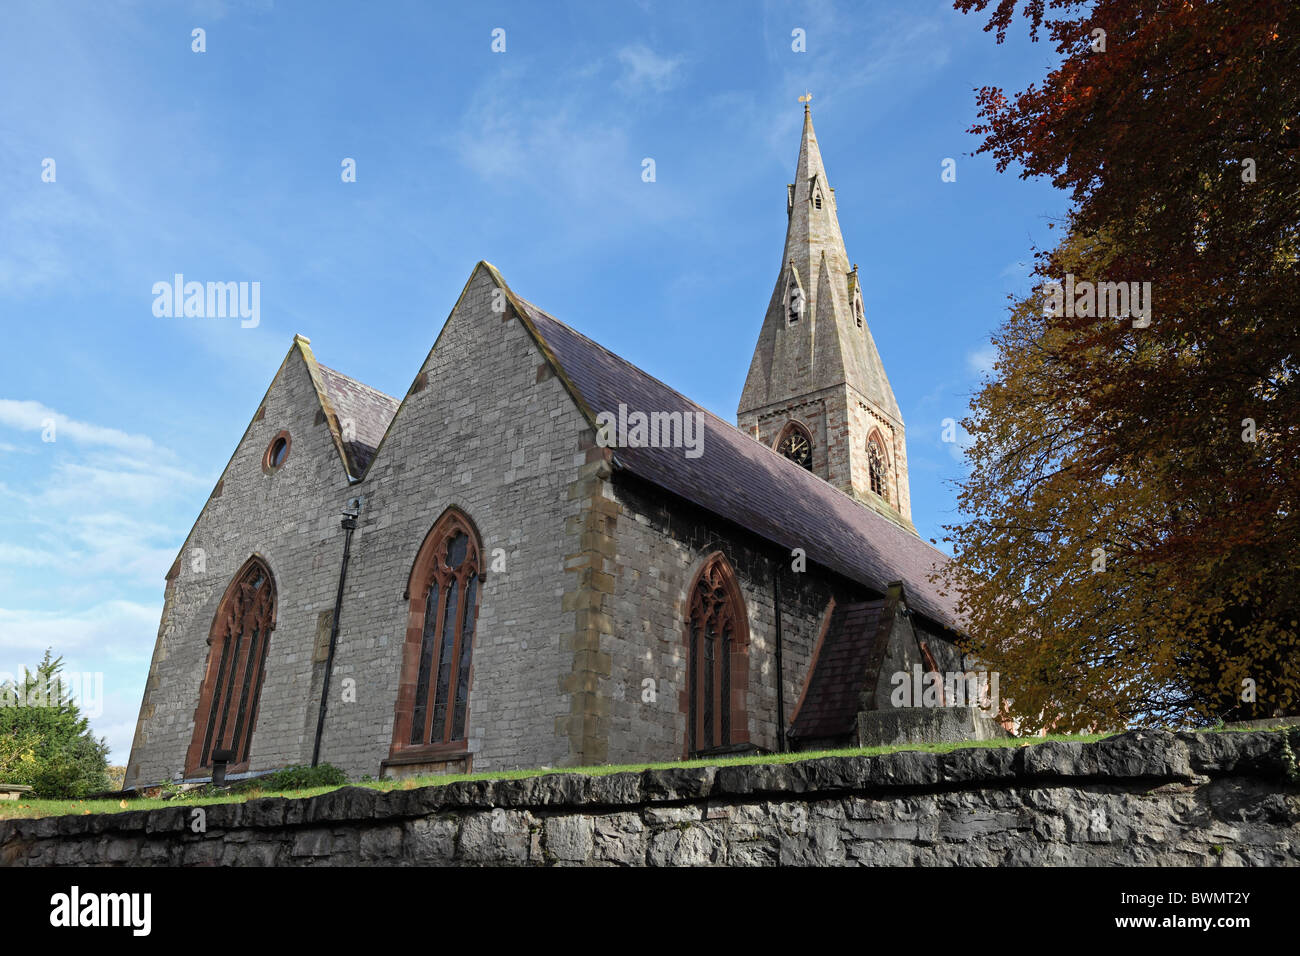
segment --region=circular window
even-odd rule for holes
[[[270,442],[264,455],[262,465],[265,473],[270,474],[282,467],[289,454],[291,441],[288,431],[281,431]]]

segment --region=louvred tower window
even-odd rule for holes
[[[686,700],[687,729],[686,756],[749,742],[746,701],[748,682],[748,630],[744,602],[731,566],[720,552],[710,556],[697,575],[691,589],[686,629],[688,672]]]
[[[874,435],[869,439],[867,451],[869,480],[871,491],[888,501],[886,472],[887,468],[884,455],[877,437]]]
[[[445,754],[465,751],[468,720],[468,698],[471,682],[473,645],[482,572],[479,537],[468,517],[453,508],[444,514],[427,537],[417,557],[409,588],[410,606],[391,757]]]
[[[214,752],[227,751],[234,754],[228,762],[228,772],[240,772],[248,768],[251,741],[256,720],[270,634],[275,625],[276,589],[270,570],[260,558],[254,556],[240,570],[222,598],[208,641],[210,647],[207,667],[195,716],[195,727],[185,764],[187,774],[194,775],[211,766]]]

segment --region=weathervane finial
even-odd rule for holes
[[[805,112],[808,113],[810,109],[809,104],[812,98],[812,94],[806,90],[805,94],[799,97],[799,101],[804,104]]]

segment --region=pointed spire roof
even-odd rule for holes
[[[787,189],[787,231],[780,269],[739,406],[740,413],[845,383],[876,404],[880,410],[902,424],[901,414],[864,315],[860,326],[854,298],[859,294],[859,280],[847,254],[837,215],[836,197],[827,177],[807,100],[804,98],[804,117],[795,180]],[[804,308],[798,321],[790,322],[790,291],[792,281],[801,291]]]

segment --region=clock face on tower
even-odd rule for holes
[[[779,453],[808,470],[812,470],[811,443],[806,433],[797,428],[792,428],[778,444],[777,449]]]

